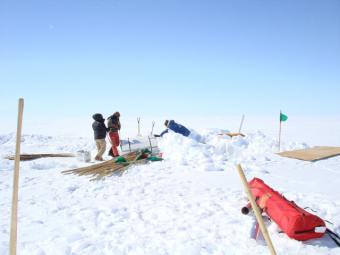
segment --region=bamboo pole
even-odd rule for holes
[[[274,247],[272,243],[265,225],[263,221],[262,216],[259,210],[252,193],[246,178],[242,169],[241,165],[237,165],[236,167],[237,169],[243,184],[249,200],[250,201],[256,217],[259,224],[262,232],[270,251],[272,255],[276,255],[276,253]]]
[[[118,177],[121,177],[128,167],[134,164],[134,163],[138,158],[138,157],[142,154],[138,155],[134,158],[132,162],[129,162],[129,165],[125,166],[122,170],[122,171]]]
[[[10,255],[16,255],[17,245],[17,225],[18,203],[18,196],[19,180],[19,176],[20,154],[21,135],[22,127],[23,109],[24,105],[24,99],[20,98],[19,100],[18,109],[17,134],[16,141],[15,163],[14,168],[13,188],[12,207],[11,221],[10,238]]]
[[[280,144],[281,130],[281,118],[282,110],[280,110],[280,120],[279,118],[280,122],[279,133],[279,148],[278,152],[280,153]]]

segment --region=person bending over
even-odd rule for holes
[[[160,134],[161,137],[168,132],[169,129],[175,132],[183,135],[184,136],[188,137],[190,133],[190,131],[184,126],[175,122],[174,120],[166,120],[164,124],[167,128],[167,129]]]

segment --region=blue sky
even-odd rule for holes
[[[178,116],[195,116],[260,115],[277,115],[281,108],[286,115],[339,115],[340,104],[340,0],[263,1],[207,0],[101,1],[33,0],[0,1],[0,87],[1,91],[0,114],[2,118],[16,117],[18,98],[25,98],[25,117],[42,116],[90,116],[98,111],[106,116],[118,110],[124,115],[133,117],[160,116],[171,118]]]

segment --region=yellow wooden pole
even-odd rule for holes
[[[24,99],[19,99],[18,116],[17,128],[16,147],[15,157],[14,174],[13,186],[12,209],[11,219],[10,240],[10,255],[16,255],[17,243],[17,224],[18,202],[18,196],[19,176],[20,154],[21,135],[22,125],[23,110],[24,104]]]
[[[237,169],[243,184],[249,200],[251,204],[258,222],[260,226],[262,233],[265,239],[270,251],[272,255],[276,255],[276,253],[274,247],[272,243],[265,225],[263,221],[262,216],[259,210],[252,193],[246,178],[240,164],[236,166]]]
[[[279,123],[280,121],[279,135],[279,151],[278,151],[280,154],[280,144],[281,130],[281,118],[282,110],[280,110],[280,116],[279,121],[280,119]]]

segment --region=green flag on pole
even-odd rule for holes
[[[281,113],[280,114],[280,121],[285,121],[289,118],[287,116]]]

